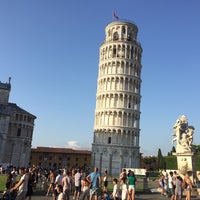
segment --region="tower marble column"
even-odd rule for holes
[[[101,173],[103,173],[104,169],[113,166],[110,170],[113,175],[121,172],[121,168],[126,167],[139,168],[139,157],[140,150],[139,143],[140,129],[139,125],[140,117],[140,106],[141,96],[140,92],[141,82],[141,70],[142,66],[141,62],[142,48],[140,44],[137,40],[137,36],[138,28],[134,23],[126,21],[115,21],[108,24],[105,29],[106,38],[100,47],[99,64],[96,99],[95,119],[94,126],[94,132],[92,148],[92,162],[93,167],[99,167]]]

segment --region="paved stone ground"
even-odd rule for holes
[[[164,200],[171,199],[166,197],[158,193],[146,193],[148,194],[143,193],[139,194],[140,193],[136,194],[136,196],[135,200]],[[33,195],[32,200],[51,200],[53,199],[50,195],[49,197],[43,196],[34,196]],[[200,200],[200,197],[193,197],[190,199],[195,200]],[[69,199],[72,200],[72,197]],[[184,198],[183,198],[181,199],[186,199]]]
[[[171,199],[166,197],[158,193],[136,193],[136,197],[135,200],[164,200]],[[38,196],[34,195],[32,196],[32,200],[53,200],[53,197],[49,196],[48,197],[46,196],[36,195]],[[195,200],[200,200],[200,196],[192,196],[192,198],[190,199]],[[72,200],[72,196],[71,195],[70,200]],[[1,198],[2,193],[0,196],[0,200]],[[185,197],[181,198],[184,199],[185,199]],[[28,200],[28,198],[26,199]]]
[[[137,192],[136,190],[136,196],[135,200],[170,200],[170,198],[168,198],[164,196],[163,196],[159,193],[158,192],[157,187],[156,189],[157,185],[157,181],[150,181],[149,184],[149,188],[156,188],[154,189],[150,189],[150,191],[146,193],[144,192]],[[45,195],[41,196],[43,195],[33,195],[31,199],[32,200],[53,200],[53,197],[51,196],[46,197]],[[200,200],[200,196],[192,196],[191,200]],[[70,200],[72,200],[72,194],[70,197]],[[1,195],[3,194],[0,194],[0,200],[1,200]],[[185,197],[181,198],[184,200],[185,200]],[[139,184],[143,184],[141,183],[143,182],[139,183]],[[28,200],[28,198],[26,199]]]

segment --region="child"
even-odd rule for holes
[[[63,188],[62,185],[58,185],[57,187],[56,185],[56,190],[58,194],[57,200],[65,200],[65,196],[63,192]]]
[[[116,200],[117,200],[118,196],[118,189],[117,182],[118,182],[116,178],[114,178],[113,181],[113,191],[111,195],[110,194],[111,199]]]

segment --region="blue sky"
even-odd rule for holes
[[[58,0],[24,0],[12,1],[0,1],[0,82],[7,82],[11,76],[12,91],[11,89],[10,100],[36,116],[32,147],[41,146],[68,147],[90,149],[93,138],[94,115],[97,83],[99,56],[99,48],[105,37],[105,26],[112,21],[112,14],[114,10],[120,19],[126,19],[134,21],[139,28],[138,37],[143,49],[142,60],[141,114],[140,127],[140,142],[141,152],[145,155],[157,155],[159,147],[165,156],[172,148],[171,140],[173,131],[172,127],[178,117],[183,114],[187,116],[189,124],[195,126],[194,144],[200,144],[200,113],[199,109],[200,65],[199,59],[200,51],[200,28],[199,24],[200,16],[200,0],[137,0],[115,1],[103,0],[99,1],[89,0],[82,1]]]

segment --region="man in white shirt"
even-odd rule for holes
[[[173,173],[171,170],[169,173],[169,177],[168,182],[169,188],[171,195],[171,200],[174,200],[175,198],[175,194],[174,181]]]
[[[21,177],[19,181],[14,187],[10,189],[10,192],[14,191],[12,190],[16,190],[18,189],[17,195],[15,200],[24,200],[26,199],[26,195],[28,190],[28,175],[26,173],[25,168],[20,168],[19,171],[19,175],[20,173]]]
[[[55,183],[56,187],[59,185],[63,186],[62,185],[62,181],[63,177],[62,172],[59,168],[58,173],[57,177],[56,175]],[[55,195],[53,199],[56,200],[58,195],[57,190],[55,190]]]
[[[55,183],[57,185],[62,185],[62,181],[63,177],[62,172],[61,170],[58,170],[58,175],[56,176]]]
[[[75,170],[74,180],[75,184],[75,189],[73,199],[74,199],[78,200],[80,196],[81,190],[81,175],[79,171],[80,170]]]

